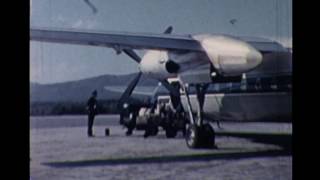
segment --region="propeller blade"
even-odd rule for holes
[[[174,88],[167,80],[160,80],[161,83],[170,93],[171,94],[175,96],[180,96],[180,94],[179,89]]]
[[[122,95],[119,101],[119,105],[121,105],[129,98],[133,91],[139,81],[140,78],[142,74],[140,71],[137,76],[131,81],[127,88]]]
[[[138,63],[140,63],[141,59],[134,50],[130,49],[123,49],[123,52],[126,54]]]
[[[184,111],[181,103],[180,92],[179,90],[180,88],[179,84],[171,84],[166,80],[162,80],[161,82],[169,91],[170,92],[170,96],[171,102],[174,108],[177,112],[181,112]]]

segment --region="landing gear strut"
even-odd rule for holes
[[[206,123],[203,123],[203,108],[205,97],[205,92],[208,87],[208,84],[197,84],[196,86],[197,98],[197,116],[198,117],[194,118],[192,111],[189,95],[188,88],[189,87],[183,84],[182,87],[185,93],[185,95],[187,99],[187,103],[190,121],[190,123],[186,128],[186,134],[185,138],[187,146],[191,148],[215,148],[215,133],[213,129],[210,124]]]

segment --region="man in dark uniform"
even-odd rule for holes
[[[88,129],[87,134],[88,132],[88,137],[92,137],[94,136],[93,133],[92,129],[95,116],[97,112],[96,113],[97,109],[97,99],[96,101],[97,96],[97,92],[95,89],[92,93],[92,95],[89,99],[87,103],[88,117]]]

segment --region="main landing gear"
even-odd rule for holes
[[[182,87],[185,93],[185,95],[187,99],[188,113],[189,113],[190,124],[187,125],[186,130],[186,134],[185,138],[187,146],[191,148],[216,148],[215,143],[215,133],[213,128],[212,127],[209,123],[204,123],[203,120],[203,107],[205,98],[205,94],[207,87],[208,89],[208,84],[198,84],[194,87],[196,87],[197,99],[197,117],[195,118],[192,112],[191,106],[188,89],[188,86],[187,86],[183,84]]]

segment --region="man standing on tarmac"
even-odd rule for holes
[[[92,130],[95,116],[97,113],[97,99],[96,101],[97,96],[97,92],[95,89],[92,93],[92,95],[89,99],[87,103],[87,108],[86,106],[88,113],[88,132],[87,130],[88,137],[94,137],[93,132]]]

